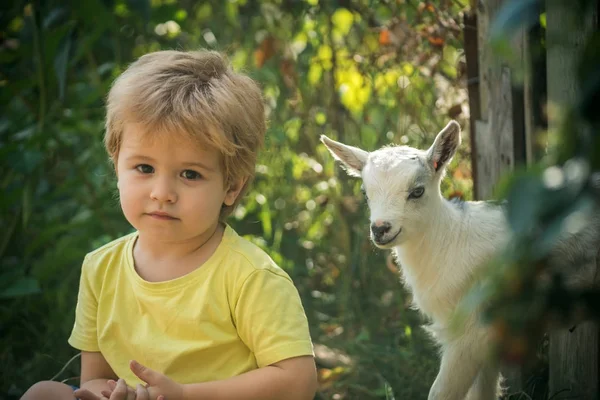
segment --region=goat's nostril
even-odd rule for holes
[[[374,223],[371,225],[371,229],[375,237],[380,237],[384,235],[385,233],[389,232],[391,228],[391,224],[387,222],[382,222],[384,223]]]

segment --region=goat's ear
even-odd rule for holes
[[[447,165],[454,155],[461,142],[461,128],[457,121],[451,120],[438,134],[434,142],[428,151],[428,160],[436,172],[441,170]]]
[[[320,139],[336,160],[340,161],[345,168],[347,173],[351,176],[360,177],[360,173],[365,165],[368,156],[368,152],[358,148],[340,143],[331,139],[322,134]]]

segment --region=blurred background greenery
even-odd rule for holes
[[[11,0],[0,4],[0,189],[0,398],[15,399],[35,381],[53,378],[75,383],[79,365],[76,360],[63,368],[77,352],[65,342],[72,328],[81,262],[85,253],[131,231],[119,208],[114,177],[102,144],[104,100],[112,80],[131,62],[146,52],[162,49],[214,48],[228,53],[236,69],[244,70],[261,83],[264,90],[270,126],[253,188],[230,221],[232,226],[262,247],[292,276],[302,297],[319,354],[320,399],[425,399],[437,370],[437,353],[421,329],[422,317],[409,308],[410,297],[400,285],[397,269],[387,252],[377,250],[368,240],[367,210],[356,179],[347,178],[319,142],[321,133],[370,150],[391,142],[424,148],[430,145],[435,134],[453,117],[468,132],[469,116],[461,22],[469,0],[408,1],[324,0],[223,0],[202,1],[180,0]],[[442,190],[447,197],[473,198],[469,142],[467,137],[451,165]]]

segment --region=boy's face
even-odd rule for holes
[[[197,237],[212,233],[214,227],[218,222],[222,204],[230,205],[234,203],[241,187],[230,189],[225,186],[219,152],[202,149],[198,144],[181,135],[174,134],[156,135],[164,138],[154,139],[148,136],[140,124],[128,123],[125,127],[117,162],[118,185],[122,210],[126,218],[140,233],[160,236],[162,240],[169,241],[192,240]]]

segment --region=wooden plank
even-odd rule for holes
[[[575,79],[577,61],[587,34],[598,27],[598,4],[588,11],[583,19],[575,18],[572,13],[573,5],[561,0],[546,0],[547,18],[547,32],[546,37],[547,51],[549,117],[549,131],[556,130],[562,116],[558,111],[573,104],[577,98],[579,89]],[[599,387],[598,378],[599,351],[598,346],[599,328],[597,323],[590,322],[577,326],[573,332],[566,330],[551,332],[549,336],[549,397],[555,399],[598,399]]]
[[[492,53],[492,49],[488,42],[489,25],[502,4],[502,0],[481,0],[478,5],[477,11],[478,31],[478,45],[480,57],[479,69],[480,89],[480,108],[481,120],[476,126],[475,142],[477,147],[475,156],[478,167],[477,175],[474,175],[474,184],[479,199],[488,199],[492,197],[500,177],[515,166],[515,150],[513,118],[513,89],[510,68],[498,57]],[[482,126],[483,132],[477,132],[477,126]],[[482,123],[488,124],[484,128]]]
[[[463,32],[467,77],[467,86],[469,102],[469,125],[471,152],[471,172],[473,177],[478,177],[478,145],[476,139],[476,121],[481,119],[481,106],[479,76],[479,61],[477,13],[473,11],[469,11],[464,14],[463,21],[464,27]],[[473,188],[473,198],[479,200],[478,185],[474,183]]]
[[[480,199],[488,199],[492,197],[497,183],[504,174],[513,169],[515,164],[513,130],[513,96],[511,82],[511,74],[509,68],[502,66],[494,66],[490,70],[489,77],[484,84],[488,87],[490,103],[487,121],[476,121],[475,132],[475,140],[477,144],[476,157],[478,172],[475,185]]]
[[[480,104],[475,125],[475,150],[474,154],[477,170],[474,174],[474,189],[478,199],[488,199],[493,197],[496,185],[503,175],[514,168],[516,162],[525,162],[525,140],[523,106],[523,94],[519,88],[515,89],[510,68],[503,60],[492,52],[492,48],[488,43],[489,26],[502,4],[502,0],[480,0],[477,5],[477,17],[479,64],[479,98]],[[503,366],[502,373],[505,379],[504,385],[509,392],[517,392],[523,389],[522,368]],[[526,35],[518,35],[512,45],[519,56],[524,50],[522,40]],[[515,130],[515,118],[518,126]]]
[[[512,48],[517,56],[511,71],[512,77],[511,83],[512,87],[512,110],[513,132],[513,142],[514,166],[521,166],[526,165],[528,160],[528,148],[531,148],[530,138],[527,131],[527,127],[526,118],[531,117],[531,109],[526,106],[526,96],[531,95],[530,90],[531,81],[528,78],[529,73],[528,69],[529,63],[528,61],[529,57],[527,53],[528,49],[528,34],[526,30],[521,28],[518,32],[514,33],[512,40]]]
[[[533,90],[534,85],[532,77],[532,59],[530,41],[528,33],[525,30],[522,34],[522,58],[524,72],[523,85],[523,108],[524,148],[525,164],[529,166],[535,162],[533,149],[534,145],[536,127],[534,117],[535,98]]]
[[[599,398],[598,375],[598,336],[599,332],[597,323],[589,322],[576,326],[572,332],[566,329],[550,333],[549,352],[549,397],[556,400],[570,399],[594,400]]]
[[[488,42],[489,27],[490,21],[490,16],[493,11],[488,4],[489,0],[487,1],[479,1],[477,9],[477,17],[479,65],[479,77],[480,91],[479,95],[480,99],[480,116],[483,121],[487,120],[489,105],[489,77],[492,59],[490,53],[490,47],[487,42]]]
[[[477,120],[475,123],[475,141],[477,144],[477,150],[475,154],[478,167],[478,175],[474,177],[474,186],[476,189],[480,200],[488,198],[491,191],[491,185],[486,180],[491,174],[491,166],[492,162],[495,157],[492,144],[489,138],[489,124],[481,120]]]

